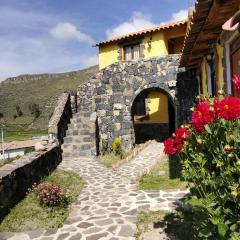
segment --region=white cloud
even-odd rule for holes
[[[172,14],[172,20],[177,20],[175,21],[187,19],[188,17],[188,10],[181,10]]]
[[[148,14],[145,14],[141,12],[137,11],[135,11],[134,13],[133,11],[132,17],[127,21],[122,23],[117,26],[107,30],[106,32],[107,38],[112,38],[121,35],[126,34],[132,32],[138,31],[144,29],[149,28],[155,25],[152,21],[152,16]]]
[[[89,44],[93,44],[94,42],[94,40],[88,35],[84,33],[83,34],[80,30],[79,31],[75,25],[69,22],[62,22],[64,23],[59,23],[53,28],[50,31],[51,34],[54,38],[62,40],[67,40],[76,39],[82,42],[88,43]]]
[[[98,65],[98,55],[95,55],[87,57],[84,61],[83,59],[83,63],[84,67],[88,67],[96,65]]]

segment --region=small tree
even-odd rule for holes
[[[30,103],[32,104],[29,104],[29,109],[31,114],[34,115],[35,119],[36,119],[37,117],[38,119],[41,114],[40,108],[38,104],[34,103]]]

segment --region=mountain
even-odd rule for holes
[[[74,90],[82,83],[86,81],[99,70],[97,65],[89,68],[77,71],[64,73],[54,74],[21,75],[17,77],[8,78],[4,81],[0,82],[0,113],[3,113],[5,124],[5,136],[20,135],[24,133],[33,133],[32,135],[39,133],[46,133],[47,127],[57,99],[60,94],[65,91]],[[34,120],[34,116],[30,114],[29,105],[32,103],[39,104],[41,114],[38,119]],[[23,114],[21,117],[14,118],[14,115],[17,115],[16,106],[18,106]]]

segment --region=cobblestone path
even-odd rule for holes
[[[10,234],[0,235],[0,239],[23,240],[35,239],[42,240],[80,240],[96,240],[100,239],[113,240],[128,240],[135,239],[134,235],[136,228],[135,224],[137,216],[137,212],[143,210],[170,210],[176,206],[176,202],[188,193],[188,191],[146,191],[138,190],[135,182],[137,178],[142,172],[147,170],[161,157],[163,150],[163,146],[159,143],[153,143],[148,146],[135,158],[121,167],[117,171],[113,171],[98,163],[96,159],[80,157],[81,158],[65,158],[59,167],[65,169],[71,169],[78,173],[85,180],[85,187],[79,196],[77,201],[72,207],[70,215],[62,228],[54,230],[38,230],[26,233]]]

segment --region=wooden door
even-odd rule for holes
[[[238,36],[236,40],[232,43],[231,48],[231,57],[232,73],[232,77],[233,77],[240,74],[240,37]],[[234,96],[236,96],[240,97],[240,94],[237,94],[234,85],[233,88],[233,92],[232,92]]]

